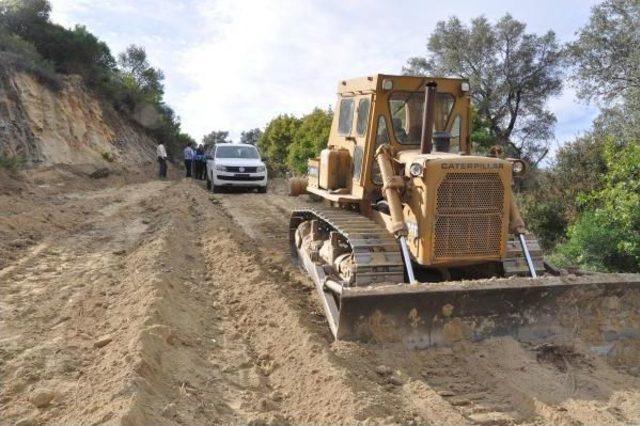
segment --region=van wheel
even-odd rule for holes
[[[220,187],[216,185],[213,185],[212,183],[211,188],[211,192],[214,193],[220,193]]]
[[[210,179],[207,176],[206,183],[206,188],[209,190],[211,190],[212,183]]]
[[[258,193],[267,193],[267,186],[263,186],[265,187],[258,187]]]

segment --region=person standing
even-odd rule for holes
[[[205,176],[205,172],[204,171],[206,167],[205,152],[203,145],[199,145],[196,151],[195,159],[196,163],[196,179],[200,180],[204,180]]]
[[[186,172],[186,177],[192,177],[192,165],[195,155],[195,153],[191,146],[193,145],[189,142],[183,151],[184,155],[184,161]]]
[[[167,177],[167,155],[166,150],[164,144],[160,141],[158,141],[157,152],[157,159],[159,166],[159,173],[158,171],[159,178],[164,179]]]

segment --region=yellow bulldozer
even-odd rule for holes
[[[607,347],[607,342],[622,339],[640,339],[640,276],[631,274],[604,274],[568,273],[545,262],[535,237],[526,230],[512,191],[514,179],[525,174],[526,164],[518,159],[473,155],[470,137],[470,86],[465,79],[378,75],[338,82],[338,100],[326,149],[317,158],[309,159],[307,177],[293,180],[293,196],[305,192],[321,198],[323,203],[293,211],[290,220],[290,238],[292,253],[316,284],[332,334],[338,339],[404,343],[407,347],[418,348],[449,344],[460,339],[477,340],[492,336],[511,335],[523,340],[576,337],[588,338],[593,348]],[[613,299],[618,301],[617,313],[607,309]],[[591,330],[600,326],[600,333]]]

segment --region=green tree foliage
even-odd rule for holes
[[[308,159],[319,155],[321,150],[326,147],[330,131],[333,113],[317,108],[309,114],[303,117],[300,124],[295,133],[293,142],[289,145],[287,155],[286,163],[289,170],[295,173],[302,174],[306,172]]]
[[[164,94],[164,87],[162,83],[164,79],[164,75],[162,71],[151,66],[148,61],[146,52],[144,48],[136,45],[131,45],[123,52],[118,55],[118,64],[120,68],[121,77],[127,86],[136,90],[144,97],[146,101],[155,103],[160,102]]]
[[[640,271],[640,8],[638,0],[606,0],[592,9],[590,20],[578,33],[577,40],[569,45],[568,51],[575,66],[574,81],[581,97],[589,101],[597,101],[601,108],[600,114],[594,121],[592,131],[565,146],[558,152],[556,160],[531,192],[524,197],[532,200],[524,210],[528,220],[540,235],[547,236],[551,242],[564,241],[553,250],[551,261],[560,265],[576,265],[586,269],[610,271]]]
[[[555,261],[560,264],[576,264],[588,269],[631,272],[640,271],[640,143],[621,144],[609,139],[604,148],[605,161],[608,171],[602,178],[603,188],[583,197],[586,203],[593,207],[584,213],[579,218],[569,229],[567,242],[558,246],[554,255]]]
[[[570,45],[570,51],[576,67],[574,79],[578,82],[579,94],[587,100],[600,99],[606,101],[616,100],[628,96],[631,91],[637,95],[640,90],[640,2],[636,0],[607,0],[593,8],[589,23],[578,32],[578,39]]]
[[[493,26],[484,16],[474,19],[468,27],[455,17],[438,23],[427,44],[428,56],[410,58],[403,71],[408,74],[442,76],[454,75],[468,78],[472,89],[472,99],[477,115],[475,123],[480,126],[483,145],[501,144],[509,155],[525,159],[536,165],[547,155],[557,117],[546,108],[546,100],[562,91],[562,51],[552,30],[541,36],[526,32],[526,25],[507,14]]]
[[[258,128],[256,128],[246,131],[242,131],[240,137],[240,143],[255,145],[257,145],[262,135],[262,131]]]
[[[289,115],[281,115],[273,119],[267,126],[258,143],[260,149],[271,172],[276,175],[282,175],[289,171],[298,175],[307,171],[307,159],[318,156],[320,152],[326,146],[330,131],[333,114],[331,110],[326,111],[316,107],[312,112],[300,118]]]
[[[229,138],[229,131],[213,131],[206,135],[202,137],[202,144],[207,147],[210,148],[214,147],[216,144],[225,143],[229,143],[233,142]]]
[[[539,237],[543,248],[549,250],[565,238],[568,226],[576,220],[586,207],[580,200],[582,194],[589,193],[602,188],[602,182],[595,177],[606,173],[608,169],[604,159],[604,136],[600,131],[593,130],[588,133],[563,146],[557,151],[555,159],[548,169],[532,170],[531,175],[526,178],[524,192],[521,197],[522,212],[528,227]]]
[[[293,116],[284,114],[278,116],[270,121],[258,143],[258,146],[271,173],[275,175],[283,175],[287,170],[286,162],[288,153],[289,146],[294,142],[296,133],[301,124],[301,120]]]

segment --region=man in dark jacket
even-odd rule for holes
[[[205,151],[203,145],[199,145],[196,150],[195,161],[195,171],[196,171],[195,175],[196,179],[203,180],[205,179],[205,172],[206,166]]]

